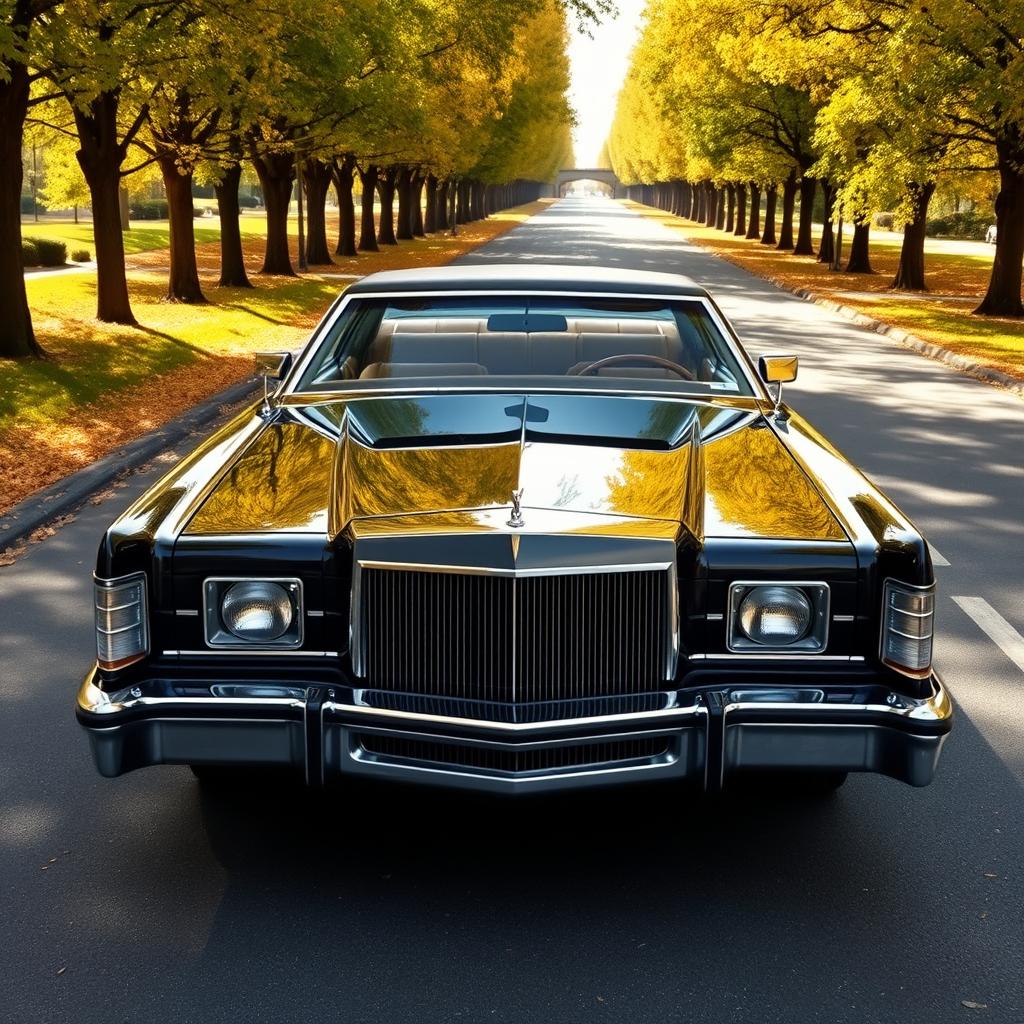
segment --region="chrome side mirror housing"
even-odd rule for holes
[[[270,399],[270,380],[280,382],[286,377],[293,363],[293,355],[289,352],[275,351],[255,352],[255,368],[257,375],[263,376],[264,390],[263,401],[259,413],[266,418],[272,410]]]
[[[782,385],[796,380],[798,372],[798,356],[790,354],[767,354],[759,357],[758,365],[759,375],[766,385],[773,400],[776,414],[779,414],[782,398]]]

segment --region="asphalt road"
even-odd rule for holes
[[[712,804],[663,788],[512,802],[391,789],[363,789],[313,796],[256,784],[252,792],[209,796],[183,768],[150,769],[111,781],[96,776],[72,714],[74,692],[92,649],[90,570],[102,527],[158,470],[142,474],[0,572],[0,1016],[10,1022],[348,1021],[370,1024],[461,1021],[527,1022],[920,1022],[1024,1020],[1024,640],[1024,401],[972,380],[789,296],[685,243],[678,233],[605,200],[566,200],[473,255],[472,261],[542,260],[680,271],[713,289],[752,352],[787,349],[801,354],[801,379],[786,391],[792,402],[883,484],[926,530],[941,557],[938,662],[959,703],[959,719],[935,784],[919,791],[882,778],[854,777],[833,800],[817,803],[736,792]]]

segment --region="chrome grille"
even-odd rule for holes
[[[361,641],[366,685],[374,689],[481,701],[513,703],[567,700],[653,692],[663,688],[671,640],[669,574],[664,569],[527,576],[480,575],[416,570],[363,568]]]
[[[669,751],[670,739],[664,736],[644,737],[545,748],[509,749],[466,745],[447,742],[368,734],[359,736],[359,745],[364,752],[383,758],[513,773],[533,773],[558,769],[614,764],[662,757]]]

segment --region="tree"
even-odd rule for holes
[[[23,177],[22,152],[25,122],[32,103],[41,101],[30,96],[32,84],[38,77],[38,45],[42,34],[60,6],[59,0],[1,0],[0,5],[0,308],[4,311],[0,321],[0,357],[13,358],[43,355],[35,337],[25,291],[22,261],[20,201]]]
[[[77,158],[90,190],[97,269],[97,319],[134,325],[126,279],[119,193],[122,178],[137,168],[123,166],[134,142],[145,124],[154,93],[153,70],[174,65],[195,19],[199,16],[198,0],[152,0],[141,4],[133,0],[108,0],[100,5],[87,0],[64,0],[61,20],[47,25],[46,74],[71,105],[79,142]]]

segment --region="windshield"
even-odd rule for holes
[[[370,297],[353,299],[320,341],[299,382],[299,391],[335,387],[393,387],[395,383],[435,386],[443,382],[505,386],[525,379],[538,385],[627,380],[639,384],[751,394],[734,352],[712,319],[707,307],[699,300],[669,299],[524,297],[523,296],[462,296]]]

